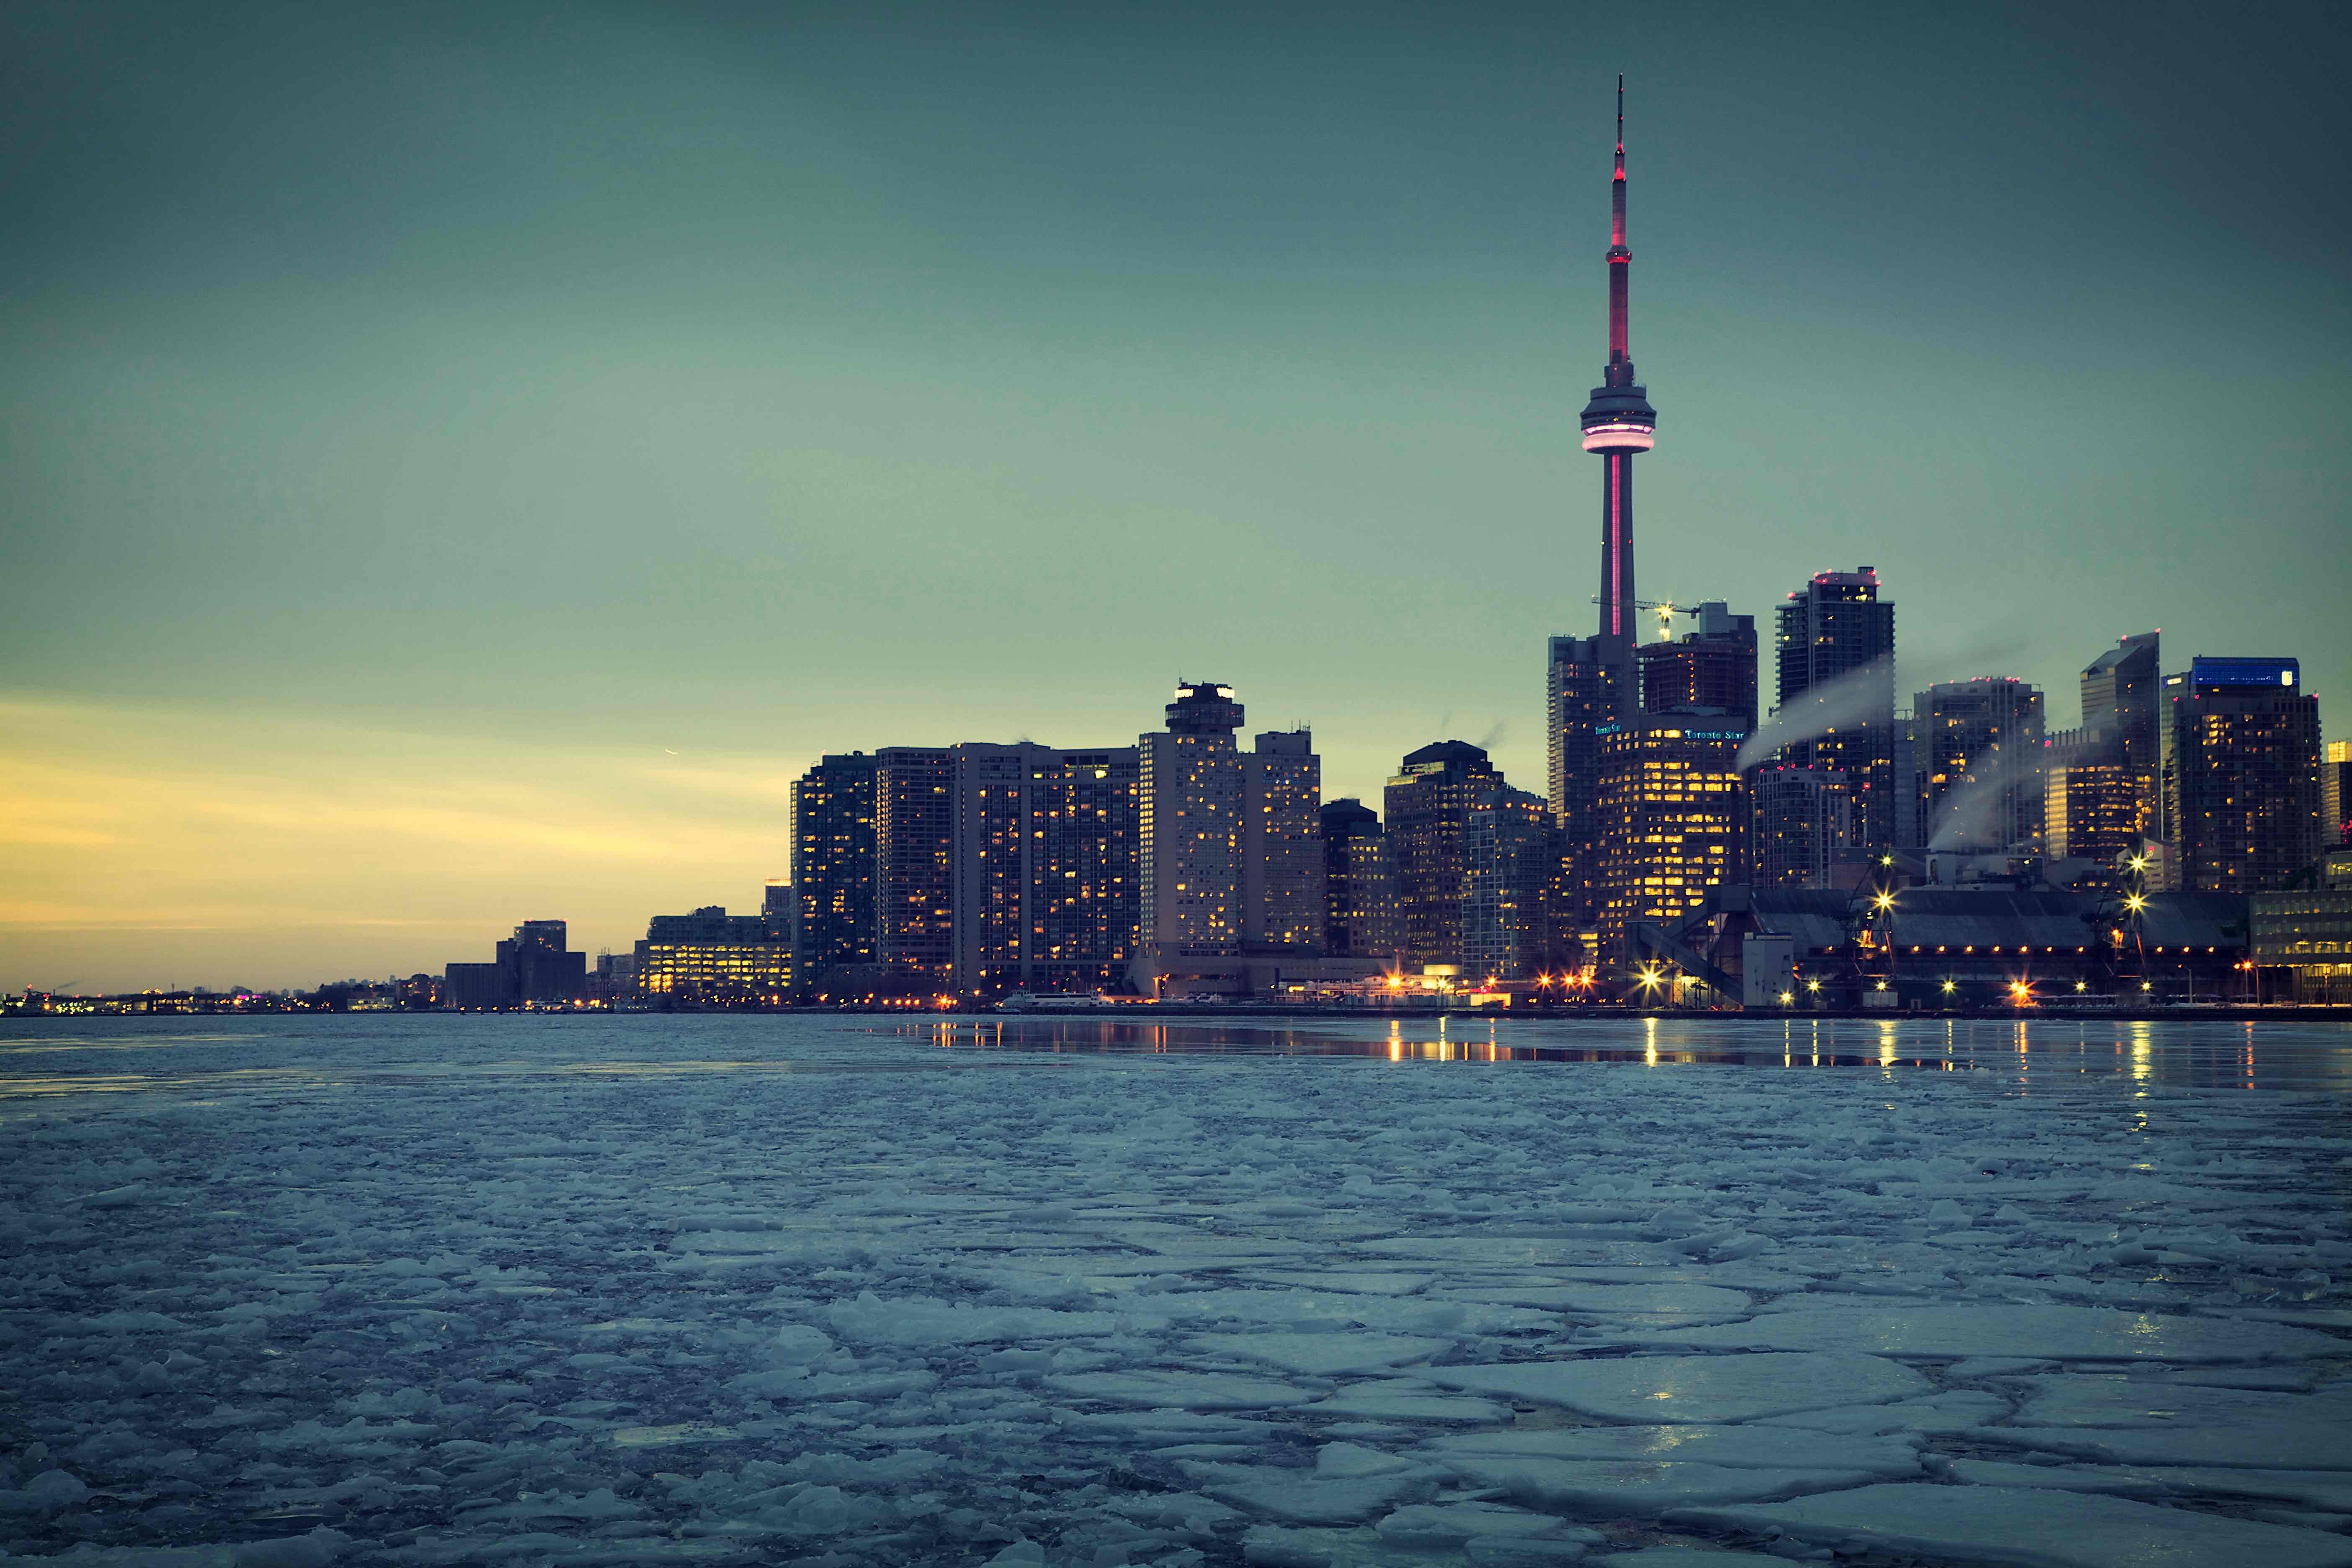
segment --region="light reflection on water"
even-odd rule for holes
[[[2279,1020],[1772,1018],[1695,1015],[1514,1019],[1450,1017],[1136,1020],[1101,1016],[906,1019],[836,1015],[407,1016],[212,1019],[201,1034],[174,1020],[126,1018],[0,1021],[0,1103],[17,1114],[62,1096],[161,1093],[184,1102],[206,1096],[346,1092],[369,1087],[489,1080],[627,1079],[1074,1067],[1078,1058],[1132,1058],[1156,1055],[1347,1058],[1396,1063],[1727,1065],[1758,1068],[1983,1073],[2009,1092],[2103,1083],[2137,1092],[2173,1088],[2352,1092],[2352,1025]]]
[[[946,1019],[927,1026],[935,1047],[1013,1051],[1371,1057],[1395,1061],[1620,1063],[1993,1072],[2021,1086],[2085,1078],[2118,1079],[2139,1086],[2352,1091],[2352,1025],[2263,1020],[1779,1018],[1664,1015],[1638,1018],[1339,1020],[1297,1024],[1207,1021],[1139,1024],[1090,1018]]]

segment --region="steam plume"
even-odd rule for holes
[[[1894,671],[1892,658],[1880,658],[1836,679],[1805,689],[1768,718],[1742,746],[1736,759],[1736,769],[1742,772],[1777,753],[1783,747],[1878,719],[1891,719]]]
[[[1949,792],[1938,805],[1938,816],[1927,847],[1932,851],[1999,850],[2009,846],[2014,823],[2008,819],[2011,799],[2009,791],[2029,770],[2026,760],[2005,752],[1974,771],[1976,776]]]

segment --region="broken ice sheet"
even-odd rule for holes
[[[2114,1497],[2025,1489],[1885,1483],[1771,1504],[1694,1507],[1672,1512],[1670,1521],[1724,1529],[1786,1532],[1806,1542],[1916,1553],[1941,1561],[2012,1564],[2024,1568],[2136,1568],[2157,1563],[2174,1568],[2342,1568],[2352,1563],[2352,1541],[2314,1531],[2150,1505]]]
[[[1632,1423],[1720,1423],[1843,1405],[1885,1402],[1930,1392],[1928,1380],[1893,1361],[1872,1356],[1828,1353],[1761,1353],[1711,1356],[1638,1356],[1426,1368],[1419,1374],[1442,1385],[1536,1404],[1560,1405],[1592,1416]]]
[[[1187,1342],[1194,1348],[1217,1354],[1262,1363],[1289,1373],[1323,1377],[1350,1373],[1368,1373],[1427,1360],[1452,1348],[1451,1339],[1350,1332],[1294,1332],[1262,1331],[1253,1333],[1196,1335]]]
[[[1493,1478],[1620,1514],[1823,1481],[1901,1482],[1924,1435],[1958,1428],[1969,1451],[1931,1491],[2031,1470],[2005,1491],[2096,1490],[2238,1512],[2336,1509],[2343,1290],[2252,1310],[2220,1300],[2241,1279],[2352,1278],[2340,1100],[2188,1089],[2145,1097],[1971,1075],[1571,1068],[1485,1072],[1202,1058],[1059,1059],[1049,1071],[944,1070],[928,1032],[904,1041],[856,1018],[395,1020],[375,1037],[302,1026],[302,1072],[345,1075],[334,1094],[237,1088],[282,1065],[288,1041],[245,1037],[173,1050],[173,1087],[0,1105],[0,1375],[34,1426],[0,1458],[0,1494],[46,1499],[0,1517],[0,1548],[24,1553],[182,1542],[222,1554],[273,1511],[303,1552],[324,1520],[344,1563],[755,1561],[830,1554],[858,1568],[1021,1560],[1062,1568],[1281,1549],[1361,1562],[1559,1563],[1629,1539],[1465,1489],[1452,1464],[1550,1466]],[[1734,1340],[1822,1313],[1908,1314],[1905,1340],[1766,1347],[1653,1342],[1660,1311],[1731,1319]],[[2012,1310],[2056,1304],[2105,1326],[2147,1318],[2174,1342],[2123,1359]],[[2228,1257],[2157,1283],[2112,1258],[2123,1235]],[[1302,1484],[1354,1523],[1286,1524],[1202,1494],[1213,1483],[1273,1509]],[[2001,1327],[1972,1365],[1938,1312]],[[667,1057],[719,1064],[766,1052],[799,1071],[662,1068]],[[1736,1262],[1705,1258],[1745,1235],[1775,1246]],[[1433,1483],[1434,1496],[1361,1511],[1366,1498]],[[2174,1321],[2233,1338],[2210,1361]],[[1542,1367],[1614,1366],[1548,1390]],[[583,1071],[583,1055],[638,1059],[626,1075]],[[367,1078],[389,1037],[401,1070]],[[1402,1545],[1472,1525],[1457,1546]],[[503,1067],[450,1071],[449,1052]],[[2258,1342],[2298,1353],[2249,1363]]]
[[[1793,1442],[1789,1434],[1760,1426],[1680,1425],[1548,1427],[1509,1426],[1492,1431],[1439,1436],[1429,1441],[1423,1451],[1442,1462],[1474,1455],[1518,1455],[1566,1459],[1700,1462],[1723,1468],[1782,1468],[1801,1458],[1805,1465],[1819,1468],[1868,1470],[1886,1479],[1912,1476],[1919,1470],[1918,1441],[1911,1437],[1813,1436]]]
[[[1744,1323],[1661,1331],[1644,1342],[1664,1346],[1784,1350],[1857,1349],[1879,1355],[1924,1359],[1999,1356],[2120,1361],[2142,1358],[2182,1363],[2256,1361],[2341,1354],[2342,1342],[2317,1331],[2285,1326],[2057,1305],[1970,1304],[1801,1309],[1760,1315]]]
[[[1879,1478],[1874,1470],[1821,1467],[1726,1467],[1700,1461],[1554,1458],[1515,1454],[1458,1454],[1449,1458],[1447,1468],[1458,1480],[1475,1488],[1491,1489],[1523,1505],[1591,1517],[1656,1516],[1674,1509],[1696,1505],[1772,1500],[1860,1486]]]

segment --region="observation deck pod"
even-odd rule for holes
[[[1644,451],[1652,449],[1657,414],[1646,398],[1646,387],[1628,382],[1622,384],[1611,384],[1594,388],[1580,416],[1583,449],[1589,452]]]

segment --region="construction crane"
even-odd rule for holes
[[[1699,613],[1696,606],[1676,605],[1672,601],[1651,601],[1636,599],[1633,602],[1637,608],[1652,611],[1657,616],[1659,640],[1666,640],[1670,635],[1672,616],[1677,614],[1696,617]],[[1597,605],[1604,602],[1601,596],[1594,595],[1590,602]]]

